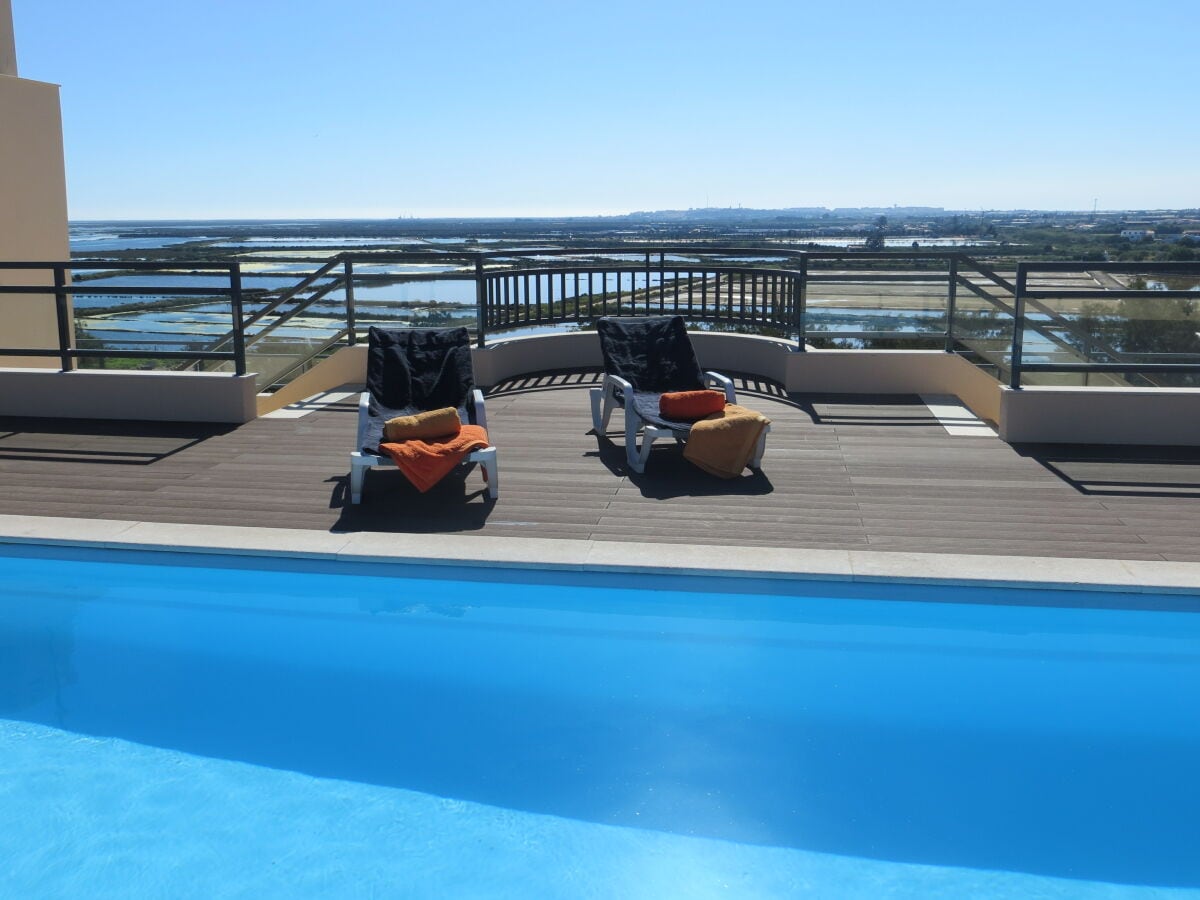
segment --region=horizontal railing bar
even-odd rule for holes
[[[65,287],[65,293],[75,295],[108,296],[139,295],[157,295],[217,297],[231,296],[231,289],[227,287],[197,288],[193,287],[148,286],[128,287],[101,287],[89,288],[80,284]],[[62,290],[48,285],[28,286],[24,285],[16,286],[2,285],[0,289],[1,294],[56,294]]]
[[[236,354],[232,351],[141,350],[108,350],[71,348],[68,352],[72,356],[78,358],[152,358],[232,360],[236,360]]]
[[[1089,271],[1110,272],[1125,274],[1149,274],[1160,271],[1175,274],[1200,274],[1200,262],[1110,262],[1094,261],[1038,261],[1025,263],[1026,271],[1032,275],[1041,272],[1085,272]]]
[[[806,340],[817,338],[885,339],[920,339],[931,338],[944,339],[945,333],[944,329],[935,329],[919,332],[891,331],[826,331],[816,328],[811,322],[806,325]]]
[[[943,287],[946,283],[946,273],[931,270],[927,273],[914,273],[872,272],[865,270],[818,274],[810,271],[807,280],[811,282],[833,283],[862,281],[867,282],[891,282],[932,283]]]
[[[170,350],[120,350],[68,348],[66,353],[74,358],[159,358],[233,360],[235,356],[234,352]],[[60,357],[64,351],[57,349],[0,348],[0,356]]]
[[[1123,372],[1146,373],[1169,373],[1200,372],[1200,364],[1170,363],[1032,363],[1022,362],[1021,368],[1023,372]]]
[[[57,349],[49,350],[45,349],[17,348],[0,348],[0,356],[14,356],[61,357],[61,350]]]
[[[960,258],[965,255],[963,251],[957,250],[903,250],[868,251],[857,250],[835,251],[818,251],[810,250],[801,252],[810,260],[837,259],[847,258],[888,260],[886,259],[915,259],[944,260],[950,258]]]
[[[1026,299],[1049,300],[1074,298],[1079,299],[1120,299],[1128,297],[1143,299],[1191,299],[1200,301],[1200,291],[1176,290],[1113,289],[1059,290],[1054,291],[1038,290],[1026,290],[1025,295]]]
[[[541,275],[576,274],[631,273],[644,273],[646,269],[644,264],[631,264],[537,268],[510,269],[485,271],[484,279],[498,279]],[[677,272],[680,276],[704,274],[750,274],[758,276],[781,275],[794,276],[793,270],[728,266],[713,266],[679,265],[664,265],[665,274],[674,276]]]
[[[980,274],[998,286],[1010,293],[1015,293],[1015,285],[1007,279],[1002,276],[993,268],[969,256],[963,255],[960,261],[973,268]]]
[[[496,250],[479,251],[478,256],[485,259],[506,258],[519,258],[525,256],[552,256],[573,255],[582,256],[623,255],[628,256],[665,253],[684,255],[710,255],[723,253],[735,256],[777,256],[789,258],[800,258],[807,255],[807,251],[776,248],[750,248],[725,245],[665,245],[610,247],[552,248],[518,251],[500,249]]]
[[[191,261],[187,260],[155,261],[107,259],[96,257],[89,257],[62,261],[0,261],[0,269],[43,269],[61,267],[69,269],[131,269],[156,271],[181,270],[201,270],[230,271],[238,262]]]

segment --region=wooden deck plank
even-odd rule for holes
[[[732,541],[748,546],[1148,559],[1200,560],[1200,451],[1175,448],[1012,447],[991,436],[951,437],[916,397],[788,396],[765,382],[739,382],[742,404],[763,410],[774,421],[763,472],[724,482],[697,471],[666,443],[654,450],[645,476],[629,475],[615,429],[607,438],[592,435],[587,390],[597,380],[594,372],[531,376],[498,387],[489,397],[490,432],[500,451],[501,497],[494,505],[486,502],[479,470],[462,470],[422,496],[395,470],[372,471],[361,507],[347,505],[347,465],[356,423],[355,404],[339,403],[297,419],[261,419],[243,426],[0,419],[0,513],[203,524],[230,524],[354,531],[458,533],[695,543]]]

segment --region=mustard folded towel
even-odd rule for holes
[[[684,449],[684,457],[705,471],[722,478],[737,478],[753,457],[756,446],[764,428],[770,424],[770,420],[761,414],[734,404],[728,404],[723,411],[711,415],[693,424]]]
[[[461,423],[457,411],[452,406],[409,416],[396,417],[386,421],[384,427],[384,440],[389,443],[415,439],[443,438],[457,435],[461,429]]]

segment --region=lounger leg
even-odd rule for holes
[[[602,435],[607,431],[612,413],[617,405],[613,387],[609,384],[603,387],[590,389],[590,396],[593,427],[597,435]]]
[[[751,469],[760,469],[762,460],[765,450],[767,436],[770,431],[770,425],[764,427],[756,446],[755,452],[753,457],[749,464]]]
[[[646,472],[646,465],[650,457],[650,450],[657,439],[672,436],[673,432],[668,428],[657,428],[652,425],[642,425],[642,445],[637,449],[636,458],[630,458],[629,463],[634,472],[641,473]]]
[[[628,464],[633,471],[640,473],[644,471],[644,460],[640,458],[638,446],[638,433],[642,424],[642,419],[628,406],[625,411],[625,445]],[[648,440],[643,436],[643,445]]]
[[[362,456],[355,452],[351,457],[351,469],[350,476],[351,504],[360,504],[366,471],[372,464],[371,460]]]
[[[498,476],[497,451],[495,447],[491,447],[478,451],[472,454],[472,459],[477,460],[483,469],[489,497],[494,500],[498,495]]]
[[[607,424],[603,417],[602,411],[603,397],[604,392],[602,388],[593,388],[589,391],[591,407],[591,412],[593,427],[598,436],[603,433]]]

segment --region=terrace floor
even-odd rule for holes
[[[587,390],[599,378],[592,372],[522,377],[497,387],[487,399],[492,438],[500,453],[501,493],[495,505],[487,502],[478,470],[453,475],[426,496],[418,495],[395,469],[371,471],[361,507],[348,506],[348,453],[355,439],[355,402],[333,403],[299,418],[263,418],[239,427],[206,425],[0,418],[0,514],[353,531],[458,533],[756,546],[1200,561],[1200,449],[1012,446],[993,436],[951,436],[919,398],[786,395],[772,384],[736,378],[741,403],[764,411],[774,421],[762,472],[726,483],[695,469],[667,442],[655,450],[644,476],[629,476],[620,445],[592,435]]]

